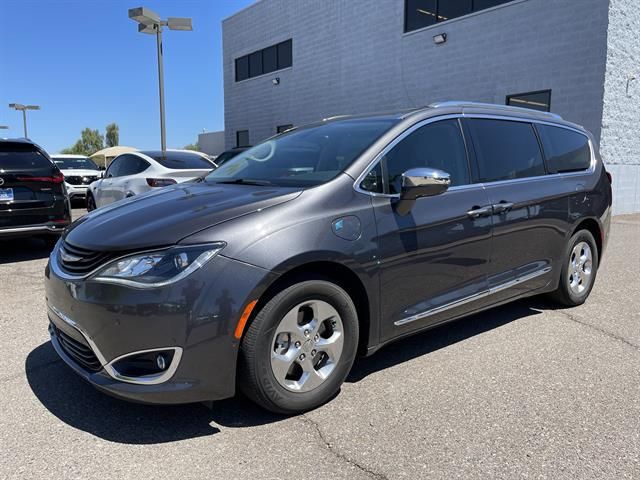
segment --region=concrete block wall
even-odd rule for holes
[[[613,184],[614,200],[613,211],[617,214],[640,212],[640,5],[638,0],[610,0],[606,67],[601,140],[601,154],[614,180]]]
[[[276,132],[276,126],[291,123],[298,125],[333,115],[401,109],[425,105],[434,101],[453,99],[483,101],[504,104],[506,95],[552,88],[552,110],[600,135],[606,46],[608,0],[581,0],[577,9],[575,0],[520,0],[407,34],[403,33],[404,0],[261,0],[223,22],[226,147],[235,145],[235,131],[248,129],[252,145]],[[234,58],[289,38],[293,38],[293,67],[238,83],[234,78]],[[443,32],[449,36],[445,45],[436,46],[431,37]],[[271,82],[276,76],[281,80],[278,86]]]
[[[198,144],[201,151],[210,155],[218,155],[225,150],[225,138],[224,131],[217,131],[215,132],[211,132],[203,133],[198,135]]]

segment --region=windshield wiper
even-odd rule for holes
[[[270,186],[274,185],[273,183],[265,180],[248,179],[240,178],[236,178],[238,179],[216,181],[216,183],[223,184],[240,184],[247,185],[266,186]]]

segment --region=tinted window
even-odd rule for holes
[[[258,76],[263,74],[262,63],[262,51],[258,51],[253,53],[249,55],[249,76],[252,77]]]
[[[244,56],[235,60],[236,76],[236,81],[240,81],[249,78],[249,63],[248,56]]]
[[[507,3],[513,0],[405,0],[405,32],[416,30],[436,23],[445,21],[502,4]]]
[[[61,169],[85,169],[98,170],[98,166],[94,162],[88,158],[61,157],[57,157],[53,159],[55,164]]]
[[[286,68],[292,66],[292,40],[288,40],[277,45],[278,65],[278,69]]]
[[[121,164],[118,171],[118,176],[123,176],[134,175],[142,172],[149,167],[149,163],[143,159],[137,156],[133,155],[127,155],[121,160]]]
[[[386,131],[397,122],[395,118],[374,118],[372,119],[353,119],[336,121],[297,129],[273,138],[241,153],[208,175],[206,181],[217,182],[246,181],[285,186],[304,187],[318,185],[334,178],[347,167],[368,147]]]
[[[166,168],[173,169],[213,169],[213,164],[199,154],[187,151],[167,151],[163,153],[162,151],[142,151],[141,153],[151,158]]]
[[[527,108],[535,110],[550,112],[551,96],[551,90],[546,91],[534,92],[511,95],[507,96],[507,100],[506,104],[508,105]]]
[[[383,184],[382,165],[379,161],[367,174],[362,181],[360,185],[360,188],[367,191],[378,193],[383,193],[384,189]]]
[[[263,50],[263,72],[268,73],[274,71],[278,69],[277,60],[277,46],[273,46]]]
[[[463,138],[457,120],[446,120],[426,125],[418,129],[399,142],[385,157],[390,193],[401,193],[401,177],[404,172],[413,168],[427,167],[442,170],[451,175],[452,185],[464,185],[470,182],[467,157]]]
[[[105,173],[105,177],[115,177],[119,176],[119,172],[124,160],[122,159],[127,155],[123,155],[116,157],[111,163]]]
[[[469,119],[468,121],[479,166],[480,174],[480,181],[486,182],[544,175],[545,169],[539,145],[532,125],[524,122],[483,119]]]
[[[0,142],[0,171],[5,170],[16,170],[51,169],[53,165],[50,160],[33,146],[28,144],[13,143],[7,142],[8,143]]]
[[[247,130],[241,130],[236,132],[236,147],[242,147],[249,146],[249,131]]]
[[[219,166],[220,166],[237,155],[243,151],[244,150],[230,150],[222,153],[217,157],[215,158],[214,162]]]
[[[549,171],[554,173],[584,170],[590,167],[591,161],[591,153],[587,137],[579,133],[562,128],[544,125],[537,125],[545,154]]]

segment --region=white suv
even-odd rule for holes
[[[152,189],[186,181],[206,174],[216,168],[216,164],[210,160],[208,156],[202,153],[188,150],[167,150],[166,152],[158,151],[139,151],[122,154],[114,158],[101,179],[91,184],[87,197],[87,211],[104,206],[119,200],[146,192]]]
[[[66,189],[70,198],[82,197],[86,197],[87,190],[89,185],[100,177],[102,173],[99,168],[90,158],[80,155],[65,155],[61,154],[51,156],[53,160],[64,176]]]

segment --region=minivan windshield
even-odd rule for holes
[[[63,170],[80,169],[99,170],[98,166],[89,158],[65,157],[55,157],[53,159],[56,165]]]
[[[299,128],[269,139],[262,143],[239,154],[206,176],[206,182],[269,185],[299,187],[312,187],[326,182],[334,178],[347,167],[378,138],[395,124],[397,119],[387,118],[350,119]]]

